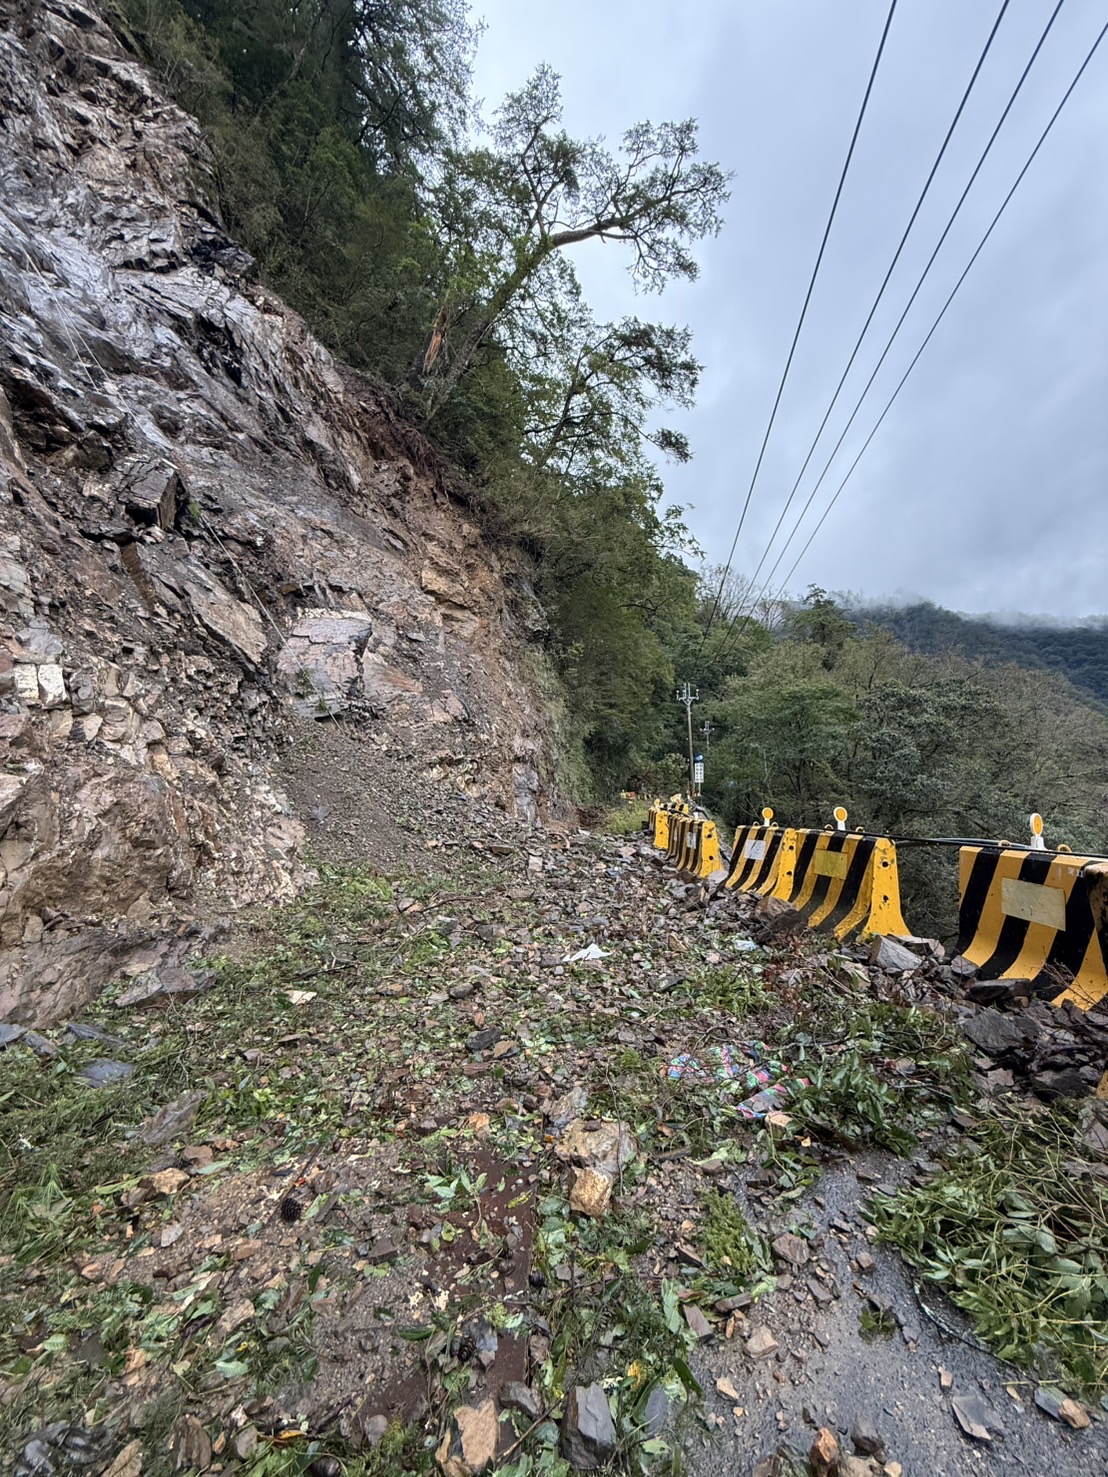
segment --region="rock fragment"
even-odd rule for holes
[[[864,1456],[872,1456],[883,1458],[885,1451],[885,1441],[868,1418],[860,1415],[851,1426],[850,1437],[856,1452]]]
[[[974,1395],[954,1396],[950,1404],[956,1421],[966,1435],[977,1441],[991,1442],[994,1436],[1000,1432],[1001,1427],[996,1417],[983,1400]]]
[[[436,1451],[436,1459],[445,1477],[475,1477],[489,1466],[495,1458],[499,1435],[499,1423],[495,1402],[490,1398],[475,1406],[463,1406],[455,1411]]]
[[[835,1477],[840,1457],[840,1449],[838,1440],[834,1432],[826,1427],[820,1427],[809,1451],[809,1464],[814,1477]]]
[[[764,1326],[759,1326],[754,1328],[746,1342],[745,1347],[748,1356],[755,1360],[761,1360],[771,1357],[776,1354],[780,1346],[778,1342],[769,1329]]]
[[[874,940],[870,950],[868,962],[889,974],[902,974],[918,968],[921,963],[919,956],[902,944],[889,937],[879,936]]]
[[[605,1392],[599,1382],[586,1386],[575,1386],[568,1396],[561,1425],[561,1448],[563,1456],[578,1470],[592,1470],[602,1466],[614,1456],[617,1446],[617,1435]]]

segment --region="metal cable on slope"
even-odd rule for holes
[[[787,358],[729,554],[698,649],[699,657],[718,611],[727,575],[730,569],[788,376],[819,271],[872,90],[898,0],[891,0],[890,6],[842,171]]]

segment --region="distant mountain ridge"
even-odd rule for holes
[[[871,622],[891,632],[905,647],[931,657],[950,650],[992,665],[1010,662],[1026,667],[1057,671],[1100,703],[1108,704],[1108,622],[1086,622],[1070,626],[1033,622],[1008,624],[986,617],[967,617],[927,601],[904,606],[881,605],[847,610],[850,617],[859,627]]]

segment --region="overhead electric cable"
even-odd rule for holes
[[[1062,7],[1064,0],[1058,0],[1029,60],[1025,66],[1008,101],[979,158],[976,165],[951,214],[942,233],[925,266],[905,307],[892,331],[878,360],[865,385],[822,470],[775,561],[761,588],[746,609],[736,613],[729,624],[728,637],[740,619],[739,635],[748,623],[751,612],[766,592],[790,545],[793,541],[823,482],[858,414],[914,303],[974,184],[1037,58]],[[758,566],[759,570],[768,555],[777,531],[776,528]],[[1077,75],[1081,74],[1099,43],[1099,37]],[[981,241],[971,261],[971,265],[983,245],[986,238]],[[938,323],[937,319],[924,341],[925,345]],[[1036,147],[1036,153],[1045,137],[1045,132]],[[725,644],[724,651],[730,651],[730,646]],[[1047,133],[1053,122],[1053,118],[1047,126]],[[1064,105],[1065,97],[1059,107]],[[1076,84],[1076,77],[1071,87]]]
[[[751,588],[755,584],[790,508],[851,370],[915,223],[989,52],[1011,0],[1004,0],[925,182],[837,385],[761,557],[751,577]]]
[[[1102,28],[1039,138],[1034,148],[1000,206],[981,240],[878,419],[780,586],[775,598],[779,599],[823,524],[832,510],[859,462],[913,370],[1019,186],[1108,31],[1107,22]],[[801,522],[799,518],[793,533]]]
[[[898,0],[892,0],[890,5],[850,143],[792,341],[729,554],[698,649],[699,656],[718,611],[727,575],[731,566],[787,380],[850,166]]]

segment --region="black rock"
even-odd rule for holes
[[[951,1402],[954,1415],[959,1425],[966,1435],[976,1440],[986,1442],[991,1441],[1002,1429],[999,1419],[980,1397],[972,1395],[954,1397]]]
[[[497,1042],[501,1036],[501,1030],[495,1026],[478,1032],[470,1036],[465,1043],[468,1051],[475,1052],[486,1050]]]
[[[975,1003],[986,1004],[997,1001],[1011,1001],[1020,996],[1026,996],[1028,992],[1028,985],[1023,981],[990,980],[980,981],[969,984],[965,991],[966,997]]]
[[[858,1417],[851,1426],[850,1437],[856,1451],[861,1455],[883,1457],[885,1450],[885,1442],[872,1423],[865,1417]]]
[[[668,1423],[670,1416],[670,1401],[661,1385],[655,1385],[651,1390],[645,1405],[642,1417],[644,1438],[651,1439],[660,1436]]]
[[[994,1009],[985,1009],[962,1023],[962,1031],[972,1042],[996,1060],[1026,1047],[1026,1034],[1020,1023]]]
[[[543,1409],[541,1401],[530,1387],[520,1381],[509,1381],[501,1389],[499,1398],[502,1408],[520,1411],[532,1424],[541,1418]]]
[[[578,1470],[592,1470],[602,1466],[614,1456],[617,1446],[617,1436],[605,1392],[598,1382],[586,1387],[576,1386],[569,1392],[561,1425],[561,1448],[563,1456]]]
[[[1073,1067],[1061,1070],[1045,1070],[1037,1073],[1031,1078],[1034,1092],[1045,1101],[1049,1102],[1061,1097],[1081,1097],[1095,1089],[1100,1078],[1100,1073],[1097,1069]]]

